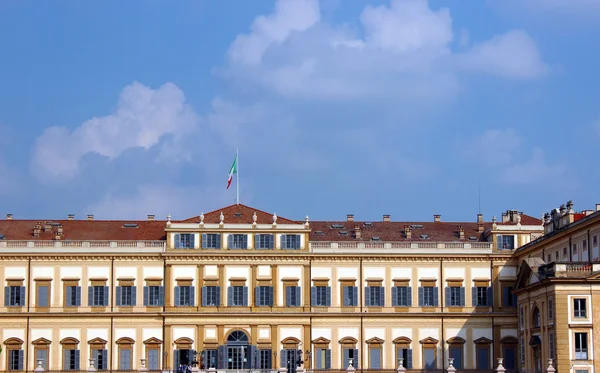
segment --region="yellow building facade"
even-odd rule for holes
[[[514,371],[526,363],[518,343],[526,335],[520,327],[514,290],[519,270],[518,246],[529,247],[545,230],[541,220],[510,210],[488,223],[479,214],[473,222],[444,222],[438,214],[429,222],[394,222],[388,214],[379,222],[355,221],[353,214],[340,221],[290,220],[243,205],[234,205],[182,221],[166,220],[125,221],[77,220],[72,216],[65,220],[19,220],[10,215],[0,223],[0,278],[4,284],[0,312],[3,349],[0,361],[0,370],[32,371],[39,363],[47,370],[84,370],[91,364],[99,370],[133,370],[144,366],[151,370],[169,370],[197,362],[198,368],[225,370],[285,368],[292,373],[300,367],[311,370],[344,369],[351,365],[357,369],[395,369],[399,363],[409,369],[444,369],[451,357],[457,369],[491,370],[502,357],[506,368]]]

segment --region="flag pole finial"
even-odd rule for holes
[[[236,172],[237,170],[236,185],[237,196],[236,200],[238,205],[240,204],[239,185],[239,164],[238,149],[236,149]]]

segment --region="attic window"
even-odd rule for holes
[[[370,227],[374,225],[373,224],[372,222],[364,222],[364,226]]]
[[[409,226],[411,227],[409,228],[414,229],[422,229],[425,227],[421,224],[414,224]]]
[[[4,240],[5,239],[5,235],[4,234],[0,234],[0,240]]]
[[[125,223],[124,225],[123,223],[123,228],[138,228],[138,224],[134,223]]]
[[[375,236],[370,239],[373,241],[380,241],[380,237],[376,236]]]
[[[346,235],[349,233],[346,231],[341,231],[340,230],[339,235]]]
[[[237,212],[233,214],[235,215],[234,216],[238,217],[242,216],[242,213],[241,212]]]
[[[56,227],[61,226],[61,223],[57,222],[50,222],[49,224],[52,226]]]
[[[323,236],[324,234],[324,232],[322,231],[315,231],[314,234],[316,235]]]
[[[478,239],[478,238],[474,236],[470,236],[468,239],[471,241],[477,241]]]
[[[429,239],[429,236],[426,234],[421,234],[420,237],[422,239]]]
[[[332,224],[331,227],[333,229],[343,229],[344,227],[344,225],[342,224]]]

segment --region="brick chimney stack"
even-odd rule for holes
[[[478,215],[477,213],[477,223],[483,223],[483,214],[479,213]]]
[[[148,222],[149,221],[154,221],[155,219],[155,215],[147,215]]]
[[[390,222],[391,220],[391,216],[389,215],[383,215],[383,222]]]
[[[13,218],[13,214],[9,213],[7,213],[6,216],[6,220],[12,220]]]
[[[87,216],[87,220],[91,221],[94,220],[94,215],[92,214],[88,214]]]
[[[404,228],[405,237],[410,240],[412,237],[411,230],[409,225],[405,225]]]
[[[354,231],[356,240],[357,239],[362,239],[362,233],[360,225],[354,225]]]
[[[73,220],[75,219],[75,215],[73,214],[68,214],[68,220]]]
[[[441,220],[441,215],[437,214],[435,215],[434,216],[434,222],[440,222]]]
[[[347,214],[347,222],[353,222],[354,220],[354,214]]]
[[[460,239],[464,239],[465,238],[465,234],[463,233],[465,233],[462,225],[459,225],[458,228],[459,233],[459,237]]]

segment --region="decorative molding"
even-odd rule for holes
[[[4,345],[21,345],[25,342],[24,341],[20,339],[15,337],[10,337],[12,338],[9,338],[4,341]]]

